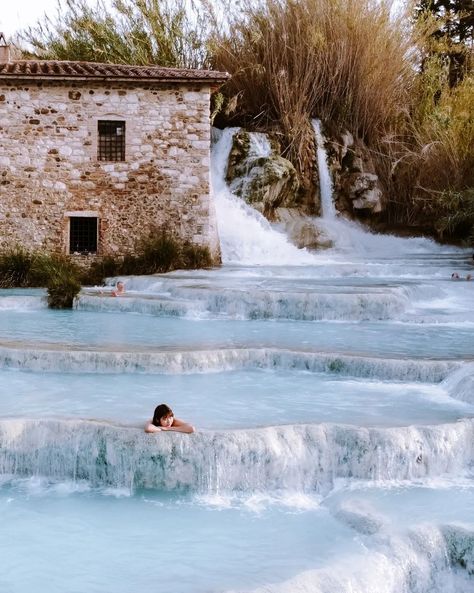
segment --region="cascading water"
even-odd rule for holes
[[[335,219],[336,215],[336,210],[334,205],[332,181],[330,171],[327,160],[327,155],[324,144],[324,139],[321,127],[321,121],[318,119],[313,119],[312,124],[315,134],[317,154],[317,158],[319,177],[321,208],[321,215],[323,219],[330,220]]]
[[[211,169],[212,183],[212,189],[215,202],[223,262],[247,265],[259,265],[310,264],[315,259],[307,251],[298,249],[288,241],[285,235],[273,229],[268,221],[258,212],[232,193],[225,180],[228,159],[232,145],[232,139],[238,128],[226,128],[220,135],[219,139],[213,144]],[[268,147],[259,134],[255,150],[264,150]]]
[[[441,249],[433,240],[422,238],[402,238],[389,235],[380,235],[369,231],[356,222],[337,216],[337,212],[334,204],[333,187],[321,121],[313,118],[312,123],[314,131],[317,150],[317,157],[321,207],[321,219],[316,222],[317,226],[324,232],[333,243],[336,251],[364,256],[375,254],[379,257],[392,257],[395,253],[398,258],[401,254],[430,253]],[[454,251],[448,247],[443,247],[444,252]]]
[[[226,181],[226,172],[233,136],[240,129],[234,128],[213,131],[214,140],[212,150],[211,174],[223,262],[228,264],[249,265],[313,265],[323,258],[329,262],[343,254],[355,258],[377,255],[377,257],[389,257],[422,253],[427,254],[442,250],[433,240],[422,238],[404,238],[388,235],[382,235],[370,232],[357,222],[338,216],[334,203],[331,174],[328,161],[321,121],[315,118],[312,122],[315,135],[321,203],[321,218],[314,220],[314,224],[324,236],[333,243],[334,249],[327,251],[325,255],[310,253],[304,249],[299,249],[290,243],[284,234],[278,231],[257,211],[232,192]],[[267,157],[271,150],[270,144],[265,134],[257,133],[250,133],[249,158]],[[443,246],[442,251],[448,253],[456,251],[451,248]],[[248,180],[242,179],[242,187],[246,186]]]

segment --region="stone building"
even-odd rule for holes
[[[210,248],[215,261],[219,260],[219,245],[214,209],[210,194],[210,91],[228,78],[227,74],[219,72],[62,61],[8,61],[8,46],[0,49],[0,246],[19,244],[29,248],[75,254],[119,255],[132,251],[137,238],[158,227],[172,230],[185,239]]]

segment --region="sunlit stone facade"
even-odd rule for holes
[[[48,68],[47,75],[25,73],[22,66],[18,74],[0,71],[0,245],[21,244],[29,248],[70,253],[122,254],[132,251],[138,238],[156,227],[172,230],[183,238],[210,248],[215,260],[220,259],[214,209],[210,194],[210,132],[209,111],[210,91],[221,73],[206,73],[208,78],[164,80],[165,69],[160,69],[161,78],[147,76],[149,70],[133,67],[134,77],[85,75],[57,75],[51,65],[76,63],[45,62]],[[104,125],[111,126],[112,133],[103,137]],[[77,244],[71,234],[79,233]],[[73,218],[79,227],[71,226]]]

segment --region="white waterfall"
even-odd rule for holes
[[[321,121],[318,119],[313,119],[312,123],[315,135],[317,150],[317,158],[320,187],[321,209],[321,215],[323,219],[335,220],[336,214],[333,198],[333,189],[331,176],[327,160],[327,155],[324,144],[324,139],[321,127]]]
[[[398,258],[401,254],[420,253],[432,253],[441,250],[435,241],[421,237],[413,238],[403,238],[385,234],[379,234],[372,232],[359,223],[338,216],[334,203],[333,186],[325,145],[325,139],[322,132],[322,125],[320,119],[312,119],[312,125],[314,130],[317,150],[317,158],[320,188],[321,218],[317,225],[333,242],[335,248],[339,251],[353,253],[357,255],[367,255],[376,254],[383,257],[389,257],[396,253]],[[455,249],[443,246],[442,251],[449,251]]]
[[[223,130],[213,130],[214,142],[212,150],[211,176],[221,247],[223,263],[245,265],[312,265],[316,263],[322,263],[320,254],[317,256],[290,243],[285,235],[274,228],[263,215],[231,191],[226,182],[226,173],[229,155],[232,147],[232,138],[239,128],[227,128]],[[415,238],[402,238],[390,235],[373,233],[357,222],[338,216],[334,203],[332,181],[320,121],[316,118],[312,122],[316,140],[322,217],[313,221],[320,232],[333,242],[334,249],[328,259],[332,259],[334,252],[362,256],[392,257],[394,255],[456,251],[456,249],[445,246],[441,247],[432,240],[421,237]],[[252,133],[250,150],[253,157],[266,156],[272,152],[267,136],[264,134]]]
[[[263,133],[254,132],[249,134],[250,140],[249,152],[249,156],[258,158],[259,157],[267,157],[271,155],[271,145],[267,134]]]
[[[308,251],[299,249],[290,243],[285,235],[273,229],[269,222],[257,211],[231,192],[228,187],[225,179],[229,154],[232,146],[232,139],[238,128],[227,128],[222,133],[213,147],[211,172],[213,193],[215,202],[223,262],[228,263],[248,265],[281,265],[290,264],[294,265],[309,264],[314,263],[314,258]],[[263,151],[268,147],[260,142],[260,147]]]

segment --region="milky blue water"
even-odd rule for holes
[[[325,351],[353,352],[358,354],[421,358],[474,358],[473,327],[461,327],[459,321],[446,327],[439,323],[416,324],[392,322],[352,322],[347,323],[272,321],[255,320],[249,325],[246,321],[228,320],[210,320],[206,322],[177,318],[139,317],[133,314],[120,314],[108,313],[104,315],[86,312],[80,315],[69,312],[0,312],[0,326],[3,338],[10,341],[56,343],[82,347],[111,349],[118,348],[183,348],[200,349],[205,348],[278,347]]]
[[[224,268],[218,271],[177,273],[155,278],[128,278],[126,297],[116,300],[93,289],[85,291],[75,311],[48,311],[41,291],[1,291],[0,296],[0,468],[4,468],[0,489],[2,573],[0,583],[5,591],[123,591],[150,586],[157,592],[243,591],[412,592],[404,565],[416,566],[418,591],[468,593],[473,582],[461,566],[468,565],[474,540],[472,464],[474,400],[470,395],[470,365],[474,357],[474,325],[471,312],[473,284],[449,281],[453,259],[432,257],[410,262],[410,278],[397,277],[398,263],[371,262],[370,268],[380,270],[377,279],[349,272],[346,264],[298,268]],[[156,404],[164,401],[197,427],[197,435],[143,435],[142,428]],[[35,558],[27,571],[19,570],[23,557]]]
[[[249,370],[213,373],[158,375],[73,373],[67,374],[29,372],[7,370],[0,373],[0,416],[57,417],[71,417],[100,419],[141,426],[147,413],[151,416],[156,402],[165,401],[182,416],[193,418],[193,422],[203,429],[243,428],[283,424],[330,422],[368,426],[390,426],[452,422],[464,417],[474,417],[474,405],[451,398],[442,385],[427,383],[394,383],[390,381],[344,378],[321,373]]]
[[[39,480],[4,484],[0,492],[2,573],[0,582],[4,591],[50,590],[59,592],[65,585],[70,592],[114,591],[127,593],[132,589],[189,593],[228,590],[237,583],[246,588],[252,588],[276,580],[285,580],[309,568],[322,565],[340,555],[362,550],[364,546],[351,537],[351,530],[333,518],[324,508],[295,512],[281,504],[257,511],[248,506],[213,509],[209,504],[189,497],[170,497],[151,492],[138,493],[133,497],[122,497],[100,492],[75,491],[66,484],[46,487]],[[24,566],[25,557],[29,558],[28,567]]]

